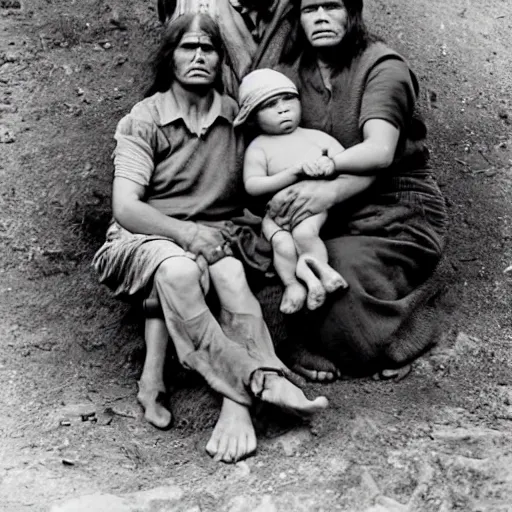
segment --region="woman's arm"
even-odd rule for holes
[[[244,182],[247,193],[253,196],[259,196],[274,193],[298,181],[299,176],[302,172],[302,166],[296,165],[270,176],[267,173],[267,163],[265,153],[261,147],[255,146],[249,146],[246,151],[244,158]]]
[[[393,161],[398,143],[400,133],[399,129],[389,122],[382,119],[370,119],[363,125],[363,142],[355,145],[338,154],[333,157],[336,172],[340,173],[360,175],[369,175],[376,174],[379,170],[388,168]]]
[[[268,213],[279,225],[292,228],[306,218],[331,208],[335,205],[343,202],[364,191],[373,183],[379,170],[389,167],[393,160],[399,136],[399,131],[392,123],[379,119],[369,119],[363,127],[364,141],[335,155],[332,157],[336,172],[340,174],[335,180],[328,180],[304,181],[290,186],[276,194],[268,204]]]

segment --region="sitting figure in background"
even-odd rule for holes
[[[319,130],[300,128],[301,107],[296,86],[285,75],[270,69],[260,69],[252,72],[243,79],[239,91],[239,102],[241,109],[233,124],[238,125],[245,123],[258,134],[245,151],[244,166],[244,180],[246,191],[252,196],[269,196],[302,179],[334,178],[335,170],[333,159],[335,155],[343,151],[343,146],[331,136]],[[326,293],[347,287],[347,283],[339,273],[329,266],[327,250],[320,236],[320,231],[327,218],[327,210],[306,218],[291,229],[280,226],[269,216],[264,217],[262,225],[263,234],[272,245],[274,257],[274,266],[285,287],[280,307],[282,313],[291,314],[301,310],[305,302],[309,310],[318,309],[325,301]],[[347,175],[346,179],[359,183],[364,189],[372,179]]]

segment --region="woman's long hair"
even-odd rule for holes
[[[219,57],[219,61],[217,75],[213,85],[219,92],[223,92],[223,86],[221,69],[224,56],[224,47],[219,28],[216,22],[207,14],[185,14],[180,16],[167,25],[164,33],[162,42],[152,62],[153,75],[153,79],[152,83],[143,96],[148,97],[158,92],[164,92],[170,89],[171,85],[175,79],[173,60],[174,53],[183,36],[191,27],[196,19],[198,22],[198,28],[210,37],[212,43]]]
[[[362,14],[363,6],[363,0],[342,0],[347,13],[347,23],[346,32],[340,43],[331,49],[332,60],[331,64],[338,69],[342,69],[348,67],[354,59],[364,51],[370,43],[381,39],[376,36],[369,33],[364,22]],[[283,51],[281,62],[285,64],[291,64],[302,56],[313,58],[315,51],[307,39],[300,23],[300,10],[301,0],[293,0],[295,12],[294,20],[295,24],[288,42]]]

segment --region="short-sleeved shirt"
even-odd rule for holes
[[[424,167],[429,159],[425,144],[426,127],[414,111],[418,92],[418,83],[404,58],[380,42],[370,44],[366,50],[352,61],[350,66],[334,73],[331,79],[331,91],[325,87],[318,65],[315,61],[304,56],[291,66],[279,68],[294,81],[299,89],[302,107],[302,125],[307,128],[317,129],[328,133],[334,137],[346,148],[350,147],[363,141],[363,125],[370,119],[384,119],[399,129],[401,134],[392,168],[397,170],[405,166],[410,170]]]
[[[127,178],[146,188],[145,201],[166,215],[183,220],[224,220],[240,214],[244,196],[244,190],[242,178],[243,142],[241,134],[232,127],[238,108],[233,99],[216,92],[206,121],[201,133],[194,133],[172,91],[168,90],[145,99],[134,106],[130,113],[119,122],[115,136],[117,144],[114,154],[115,177]]]

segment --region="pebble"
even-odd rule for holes
[[[8,114],[11,113],[15,113],[19,110],[18,109],[16,106],[4,103],[0,103],[0,113]]]
[[[291,431],[284,434],[275,439],[273,444],[282,448],[286,456],[291,457],[299,453],[299,448],[305,443],[312,439],[312,435],[309,429],[305,427],[303,427]]]
[[[250,511],[252,512],[277,512],[277,509],[270,495],[264,495],[260,504],[255,508]]]
[[[15,137],[11,130],[10,130],[4,125],[0,125],[0,143],[6,143],[6,144],[15,142]]]
[[[91,403],[72,403],[64,406],[60,412],[60,417],[64,420],[69,420],[73,418],[81,418],[82,420],[86,420],[96,415],[96,408],[95,404]]]
[[[154,510],[164,510],[167,512],[173,512],[178,510],[178,502],[183,496],[183,491],[176,486],[163,486],[154,489],[118,496],[111,494],[93,494],[71,499],[52,506],[49,512],[150,512]]]

